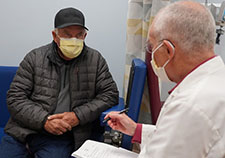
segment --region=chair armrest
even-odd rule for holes
[[[122,111],[120,110],[124,109],[125,105],[124,107],[124,99],[123,98],[119,98],[119,104],[118,105],[111,107],[113,108],[108,109],[105,111],[101,113],[100,118],[100,125],[102,126],[104,126],[108,123],[103,123],[104,118],[109,112],[114,111]]]

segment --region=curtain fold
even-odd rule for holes
[[[127,30],[126,53],[126,62],[125,66],[124,85],[123,90],[124,98],[126,98],[128,86],[129,76],[132,59],[139,58],[147,62],[146,63],[148,68],[146,84],[145,85],[141,108],[139,116],[139,122],[144,123],[151,123],[155,124],[156,120],[157,120],[158,114],[161,108],[158,79],[154,74],[151,68],[150,62],[151,58],[145,51],[145,46],[147,39],[149,26],[150,26],[154,17],[159,10],[163,7],[169,4],[171,2],[168,0],[129,0],[128,3],[127,26]]]

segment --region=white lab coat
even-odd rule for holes
[[[225,158],[225,67],[222,60],[218,55],[201,65],[187,76],[185,78],[174,90],[167,99],[160,113],[156,126],[150,125],[143,125],[142,129],[141,150],[138,158]]]

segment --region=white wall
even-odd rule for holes
[[[111,72],[118,86],[120,92],[120,96],[122,96],[123,81],[125,60],[126,28],[127,7],[128,3],[127,0],[35,0],[37,1],[31,0],[1,0],[0,11],[0,65],[10,65],[17,66],[26,54],[33,49],[46,44],[52,41],[51,32],[54,26],[54,17],[58,10],[62,8],[71,6],[80,9],[85,14],[86,20],[86,25],[89,29],[88,35],[86,39],[86,44],[100,51],[107,61]]]

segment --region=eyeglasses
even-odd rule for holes
[[[83,37],[84,33],[83,31],[80,32],[75,35],[70,34],[68,31],[64,31],[62,35],[59,36],[57,29],[55,32],[58,37],[65,38],[75,38],[79,39]]]
[[[151,55],[152,51],[152,47],[151,44],[147,41],[144,48],[145,48],[145,52],[150,53]]]
[[[145,48],[145,52],[147,52],[151,54],[152,54],[153,48],[149,41],[147,41],[144,48]],[[174,44],[172,44],[172,42],[170,40],[164,39],[168,41],[173,49],[175,48]],[[158,41],[160,42],[164,41],[162,40]],[[157,49],[157,48],[156,47],[156,49]]]

